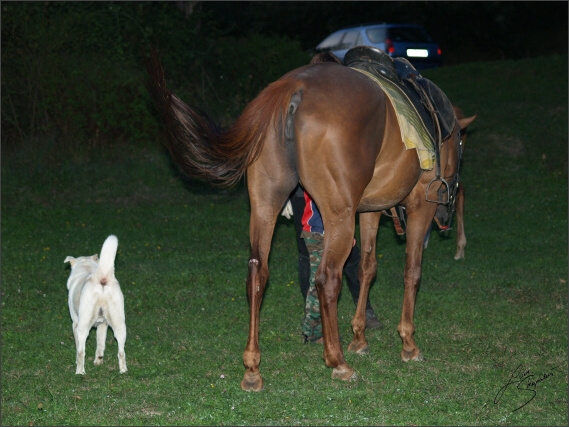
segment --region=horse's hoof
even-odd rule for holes
[[[369,347],[366,342],[362,345],[352,342],[348,347],[348,351],[353,352],[357,354],[364,355],[369,354]]]
[[[419,349],[415,349],[415,350],[408,352],[404,350],[403,350],[401,354],[401,358],[403,362],[414,361],[423,361],[425,360],[422,354]]]
[[[334,368],[332,372],[332,378],[335,379],[339,379],[345,381],[356,381],[357,379],[357,373],[352,368],[345,366],[347,367],[339,368]]]
[[[465,253],[464,248],[460,248],[458,250],[457,248],[454,258],[456,260],[464,259],[465,257]]]
[[[260,374],[254,374],[246,373],[242,381],[241,382],[241,386],[242,390],[249,392],[249,391],[253,391],[257,392],[263,390],[263,380]]]

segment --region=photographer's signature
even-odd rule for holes
[[[551,369],[550,371],[537,376],[531,373],[530,369],[524,369],[521,363],[512,373],[507,383],[500,388],[494,399],[494,403],[498,404],[506,391],[509,387],[515,385],[515,388],[521,392],[526,400],[523,404],[512,411],[512,413],[524,407],[536,397],[538,384],[553,376],[555,368]]]

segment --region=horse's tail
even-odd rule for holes
[[[233,126],[226,131],[221,131],[207,115],[199,109],[189,106],[166,88],[164,72],[157,55],[155,53],[147,64],[150,80],[147,85],[148,91],[156,104],[167,131],[166,145],[174,160],[189,177],[207,181],[220,186],[229,187],[238,182],[243,176],[248,168],[259,156],[263,143],[269,132],[276,132],[278,140],[283,140],[287,116],[292,97],[299,88],[300,84],[297,80],[284,78],[273,83],[263,90],[244,110]],[[290,107],[292,113],[296,108],[296,104]]]

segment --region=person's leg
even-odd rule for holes
[[[293,218],[295,229],[295,233],[299,252],[298,263],[298,269],[300,289],[303,296],[303,300],[305,302],[309,286],[310,274],[310,260],[308,250],[305,241],[301,238],[302,228],[302,217],[304,212],[305,204],[303,193],[303,191],[293,193],[290,199],[293,211]]]
[[[302,331],[304,336],[305,342],[311,342],[319,340],[322,336],[322,330],[320,310],[319,300],[317,290],[315,286],[315,278],[316,272],[320,263],[323,250],[323,235],[319,233],[311,233],[303,231],[302,236],[306,243],[307,248],[310,254],[310,269],[309,286],[305,300],[305,314],[302,323]]]
[[[301,253],[298,257],[298,269],[300,288],[303,298],[303,300],[306,300],[307,293],[309,288],[310,280],[310,257],[305,255]]]
[[[360,251],[358,246],[353,246],[352,250],[349,255],[344,266],[343,272],[346,278],[349,290],[351,294],[353,300],[356,305],[359,299],[360,287],[360,283],[358,277],[358,270],[360,258]],[[369,305],[369,299],[366,308],[367,309]]]

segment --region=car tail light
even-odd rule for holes
[[[440,47],[438,47],[437,49],[437,53],[440,57],[442,55],[442,51]]]
[[[387,53],[390,54],[394,53],[395,51],[395,49],[391,40],[390,39],[386,39],[385,41]]]

